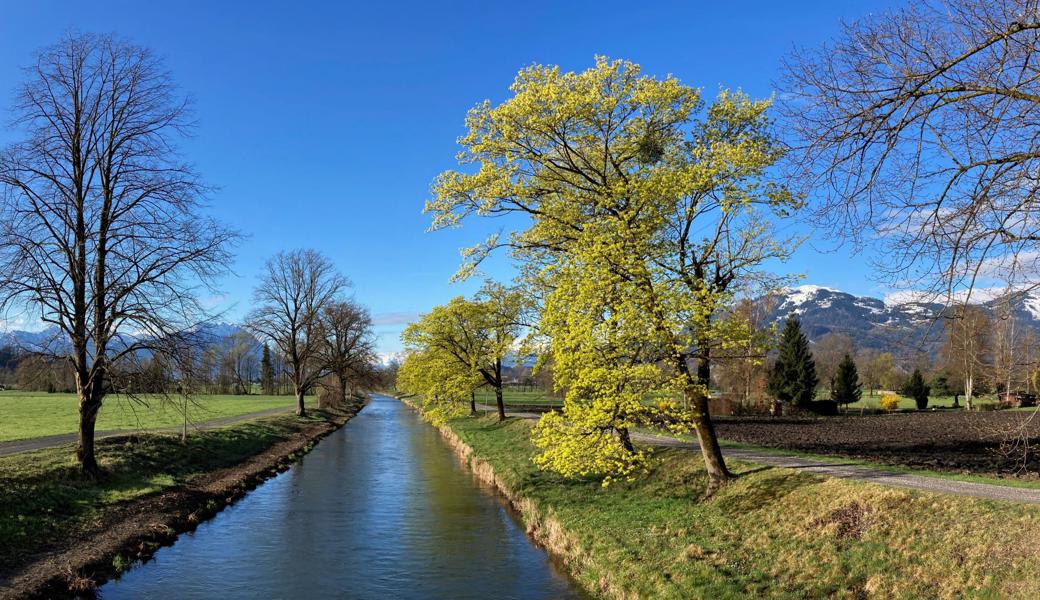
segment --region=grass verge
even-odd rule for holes
[[[72,445],[0,457],[0,597],[75,592],[76,581],[88,588],[175,538],[177,532],[189,529],[270,475],[284,468],[300,453],[308,450],[315,440],[335,429],[360,408],[360,403],[344,412],[312,411],[304,418],[289,415],[265,418],[193,434],[185,445],[171,433],[108,438],[97,441],[98,460],[105,474],[97,480],[82,474],[74,458]],[[63,580],[55,583],[54,564],[72,564]]]
[[[655,467],[645,478],[604,488],[595,480],[567,481],[533,467],[528,421],[512,418],[501,424],[485,417],[452,420],[447,426],[474,454],[468,459],[475,472],[487,470],[520,508],[530,529],[550,550],[565,560],[581,584],[594,593],[621,598],[806,598],[827,597],[850,598],[1033,598],[1040,595],[1040,545],[1040,508],[885,487],[774,468],[732,463],[741,478],[709,498],[702,495],[707,480],[700,459],[682,450],[660,449]]]

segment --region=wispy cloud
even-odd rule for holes
[[[399,325],[404,325],[412,322],[418,319],[418,313],[412,312],[389,312],[374,314],[372,320],[374,325],[378,326]]]

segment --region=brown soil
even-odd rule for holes
[[[814,419],[769,418],[717,419],[718,436],[727,440],[761,446],[821,454],[844,456],[895,465],[963,473],[1038,478],[1040,474],[1040,416],[1033,418],[1033,412],[926,412],[860,416],[844,416]]]
[[[335,413],[329,421],[306,428],[291,439],[280,442],[234,466],[215,470],[195,478],[186,484],[114,507],[86,531],[73,532],[64,548],[26,559],[26,566],[7,580],[8,587],[0,587],[0,600],[12,598],[55,598],[93,595],[96,587],[117,573],[112,561],[117,555],[140,561],[149,558],[162,546],[172,544],[179,534],[191,530],[272,476],[285,470],[320,439],[337,429],[358,412],[364,404],[359,402],[342,412]]]

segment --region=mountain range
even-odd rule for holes
[[[8,347],[30,352],[40,352],[50,354],[61,354],[68,351],[70,347],[68,340],[56,325],[36,331],[20,330],[0,330],[0,348]],[[222,322],[201,324],[191,331],[202,343],[207,344],[223,343],[237,333],[247,331],[240,325]],[[131,334],[122,334],[121,336],[126,344],[131,343],[136,337]],[[262,346],[259,342],[255,342],[255,354],[259,357]],[[147,356],[147,351],[141,351]]]
[[[804,333],[812,343],[829,334],[844,334],[851,338],[856,349],[869,349],[899,353],[924,352],[934,356],[942,344],[943,334],[943,315],[948,309],[943,303],[905,300],[906,295],[898,295],[887,300],[865,296],[858,296],[832,288],[810,285],[790,288],[768,298],[760,298],[768,321],[780,325],[791,316],[799,318]],[[1030,331],[1040,339],[1040,296],[1021,294],[1012,303],[1011,314],[1019,331]],[[976,304],[995,319],[1004,311],[999,308],[1003,301],[995,297]]]
[[[849,336],[857,350],[868,349],[904,354],[924,352],[935,356],[942,342],[944,304],[909,300],[910,295],[900,294],[885,299],[851,294],[837,289],[813,285],[801,285],[757,300],[763,308],[767,322],[781,326],[786,319],[793,316],[800,320],[803,331],[812,343],[829,334],[843,334]],[[59,350],[68,344],[55,327],[38,331],[0,331],[0,347],[15,347],[29,350],[40,349]],[[1030,331],[1040,340],[1040,296],[1019,295],[1012,305],[1012,313],[1019,331]],[[214,342],[223,341],[244,329],[239,325],[221,322],[202,325],[197,331],[203,339]],[[995,318],[1002,299],[994,297],[977,304]],[[385,355],[384,361],[401,356]]]

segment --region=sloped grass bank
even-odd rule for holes
[[[341,411],[311,411],[305,419],[291,415],[270,417],[192,434],[185,445],[173,434],[150,434],[109,438],[97,441],[98,460],[105,474],[99,481],[82,474],[75,462],[70,445],[0,457],[0,597],[58,597],[90,591],[97,584],[176,539],[178,533],[191,529],[271,476],[287,468],[321,438],[341,426],[364,405],[360,399]]]
[[[618,598],[818,598],[1040,598],[1040,508],[897,489],[748,464],[731,464],[742,477],[710,498],[703,495],[706,479],[699,456],[676,450],[659,450],[660,460],[647,478],[603,489],[597,481],[570,481],[536,470],[530,459],[534,451],[529,441],[530,421],[510,419],[500,424],[493,418],[463,418],[450,421],[441,431],[480,478],[495,482],[520,510],[531,535],[566,563],[578,581],[594,594]]]

